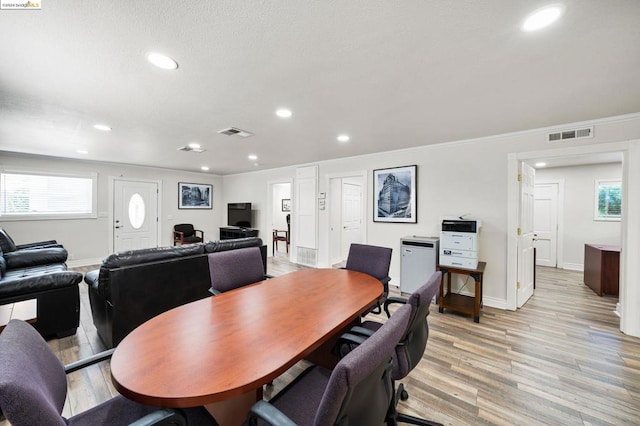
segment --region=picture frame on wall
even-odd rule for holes
[[[188,183],[180,182],[178,184],[178,209],[212,209],[212,200],[213,186],[209,184]]]
[[[417,223],[417,165],[406,166],[381,169],[377,169],[373,171],[374,192],[374,203],[373,210],[374,222],[407,223]]]
[[[282,204],[282,209],[281,207],[282,212],[290,212],[291,210],[291,199],[283,199],[281,200]]]

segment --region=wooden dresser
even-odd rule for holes
[[[585,244],[584,265],[584,283],[600,296],[604,294],[618,296],[619,292],[619,271],[620,247],[612,245],[590,244]]]

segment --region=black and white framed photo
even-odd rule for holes
[[[290,212],[291,210],[291,199],[282,199],[281,201],[282,205],[282,209],[281,207],[282,212]]]
[[[212,198],[213,186],[208,184],[202,184],[178,182],[179,191],[178,209],[212,209]]]
[[[417,165],[374,170],[374,222],[411,223],[417,223],[417,204],[416,200],[417,186],[416,179]]]

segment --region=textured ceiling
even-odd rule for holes
[[[0,11],[0,150],[198,171],[205,164],[216,174],[228,174],[491,135],[625,114],[640,111],[640,0],[564,0],[565,13],[560,21],[541,33],[523,33],[518,29],[526,14],[547,2],[503,0],[307,1],[296,0],[266,1],[100,1],[42,0],[42,10]],[[180,63],[177,71],[158,70],[144,59],[148,51],[164,52]],[[231,125],[256,134],[245,139],[220,135],[215,132]],[[189,142],[199,142],[207,152],[199,154],[176,151]],[[282,120],[273,111],[283,105],[293,110],[293,118]],[[91,128],[97,122],[113,126],[108,134]],[[346,144],[335,141],[338,133],[348,133],[352,140]],[[259,167],[246,158],[249,153],[258,155]],[[76,154],[77,149],[89,150],[89,155]]]

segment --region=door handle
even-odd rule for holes
[[[119,226],[115,226],[115,229],[118,229],[122,227],[118,225]]]

